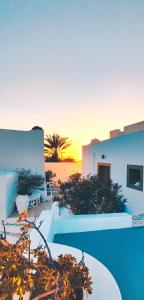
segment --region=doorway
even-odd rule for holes
[[[98,163],[98,176],[103,182],[107,182],[110,178],[110,164],[104,164]]]

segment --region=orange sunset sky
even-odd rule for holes
[[[41,0],[22,1],[14,0],[8,1],[0,0],[0,97],[0,127],[4,128],[28,130],[37,125],[41,126],[47,134],[57,133],[63,136],[68,136],[73,143],[65,155],[73,156],[77,159],[81,159],[81,145],[89,143],[92,138],[105,139],[109,137],[109,131],[118,128],[122,129],[126,125],[144,120],[144,20],[143,16],[144,6],[144,1],[123,1],[103,0],[99,1],[91,0],[79,0],[75,1],[57,0],[51,1]]]

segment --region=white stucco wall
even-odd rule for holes
[[[50,212],[54,215],[51,222],[51,218],[48,219],[46,228],[50,228],[51,229],[52,237],[51,235],[49,241],[53,241],[54,235],[64,233],[83,232],[99,230],[115,229],[126,228],[131,228],[132,226],[132,216],[127,213],[120,213],[98,214],[77,215],[73,215],[67,208],[59,208],[58,203],[59,202],[53,202],[52,207]],[[43,213],[43,217],[47,216],[47,211],[46,211],[44,212]]]
[[[36,221],[36,225],[39,226],[39,225],[42,220],[42,223],[40,227],[40,230],[47,241],[52,242],[53,242],[54,236],[54,215],[53,211],[49,210],[45,210],[44,212],[43,210],[39,217]],[[30,232],[31,248],[31,249],[35,248],[39,245],[41,244],[44,245],[43,241],[41,237],[38,232],[34,229],[33,228]]]
[[[7,221],[6,220],[7,218],[13,211],[15,206],[16,190],[16,181],[17,175],[15,172],[9,171],[1,171],[0,174],[0,221],[3,220]]]
[[[101,230],[114,229],[127,228],[131,228],[132,226],[132,220],[131,216],[126,213],[113,213],[111,214],[106,214],[80,215],[76,215],[62,216],[55,220],[54,225],[54,233],[59,234],[64,233],[83,232]]]
[[[94,174],[94,166],[96,162],[95,161],[95,152],[93,148],[96,145],[92,144],[88,144],[90,145],[83,146],[82,149],[82,175],[87,176],[85,175]]]
[[[83,147],[83,153],[82,174],[85,176],[89,174],[89,173],[93,175],[97,173],[97,163],[111,163],[111,178],[114,182],[118,182],[118,184],[122,185],[122,191],[124,195],[128,200],[127,205],[129,213],[144,213],[144,192],[132,189],[127,187],[127,164],[136,165],[140,165],[144,166],[144,131],[140,131],[142,132],[137,132],[125,135],[101,142],[100,143],[92,144]],[[102,159],[101,156],[103,154],[105,155],[105,159]]]
[[[43,130],[38,130],[22,131],[12,130],[0,129],[0,170],[12,170],[24,168],[26,169],[30,169],[34,172],[43,174],[44,172],[44,160],[43,149],[44,147],[43,142],[44,138],[44,134]]]

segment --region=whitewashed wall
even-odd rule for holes
[[[93,214],[77,215],[73,215],[68,208],[59,208],[57,202],[54,202],[51,209],[51,212],[53,212],[54,217],[52,226],[53,230],[52,229],[53,234],[69,233],[78,232],[83,232],[99,230],[115,229],[126,228],[131,228],[132,226],[132,216],[127,213],[120,213],[98,214]]]
[[[54,215],[53,211],[49,210],[45,210],[44,212],[43,210],[39,217],[36,221],[36,225],[39,226],[41,221],[42,221],[42,223],[40,227],[40,230],[45,238],[48,242],[53,242],[54,236]],[[35,248],[39,245],[42,244],[44,247],[44,243],[39,233],[34,229],[33,228],[30,232],[31,248],[31,249]]]
[[[94,231],[99,230],[115,229],[126,228],[131,228],[132,226],[132,220],[131,216],[126,213],[114,213],[110,214],[105,214],[95,215],[97,214],[89,215],[76,215],[62,216],[57,219],[55,219],[54,226],[54,232],[57,234],[66,233]]]
[[[144,213],[144,192],[132,189],[127,187],[127,165],[129,164],[136,165],[140,165],[144,166],[144,131],[140,131],[142,132],[137,132],[125,135],[98,143],[88,145],[83,147],[83,154],[82,173],[84,176],[89,174],[97,174],[97,163],[111,163],[111,178],[113,182],[117,182],[122,185],[122,189],[124,196],[128,199],[127,206],[129,213]],[[106,157],[102,160],[101,156],[103,153]]]
[[[17,176],[15,172],[3,171],[1,171],[0,174],[0,221],[3,220],[7,221],[6,220],[6,219],[13,211],[15,206],[16,190],[16,180]]]
[[[34,172],[40,173],[43,174],[44,172],[44,159],[43,150],[44,146],[43,145],[44,136],[43,130],[38,130],[22,131],[12,130],[0,129],[0,170],[12,170],[24,168],[26,169],[30,169]]]

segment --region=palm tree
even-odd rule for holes
[[[52,135],[46,135],[44,146],[45,153],[45,157],[50,159],[48,160],[51,161],[56,162],[60,161],[60,155],[63,150],[67,148],[71,145],[71,143],[68,139],[68,137],[62,137],[59,135],[55,133]]]

